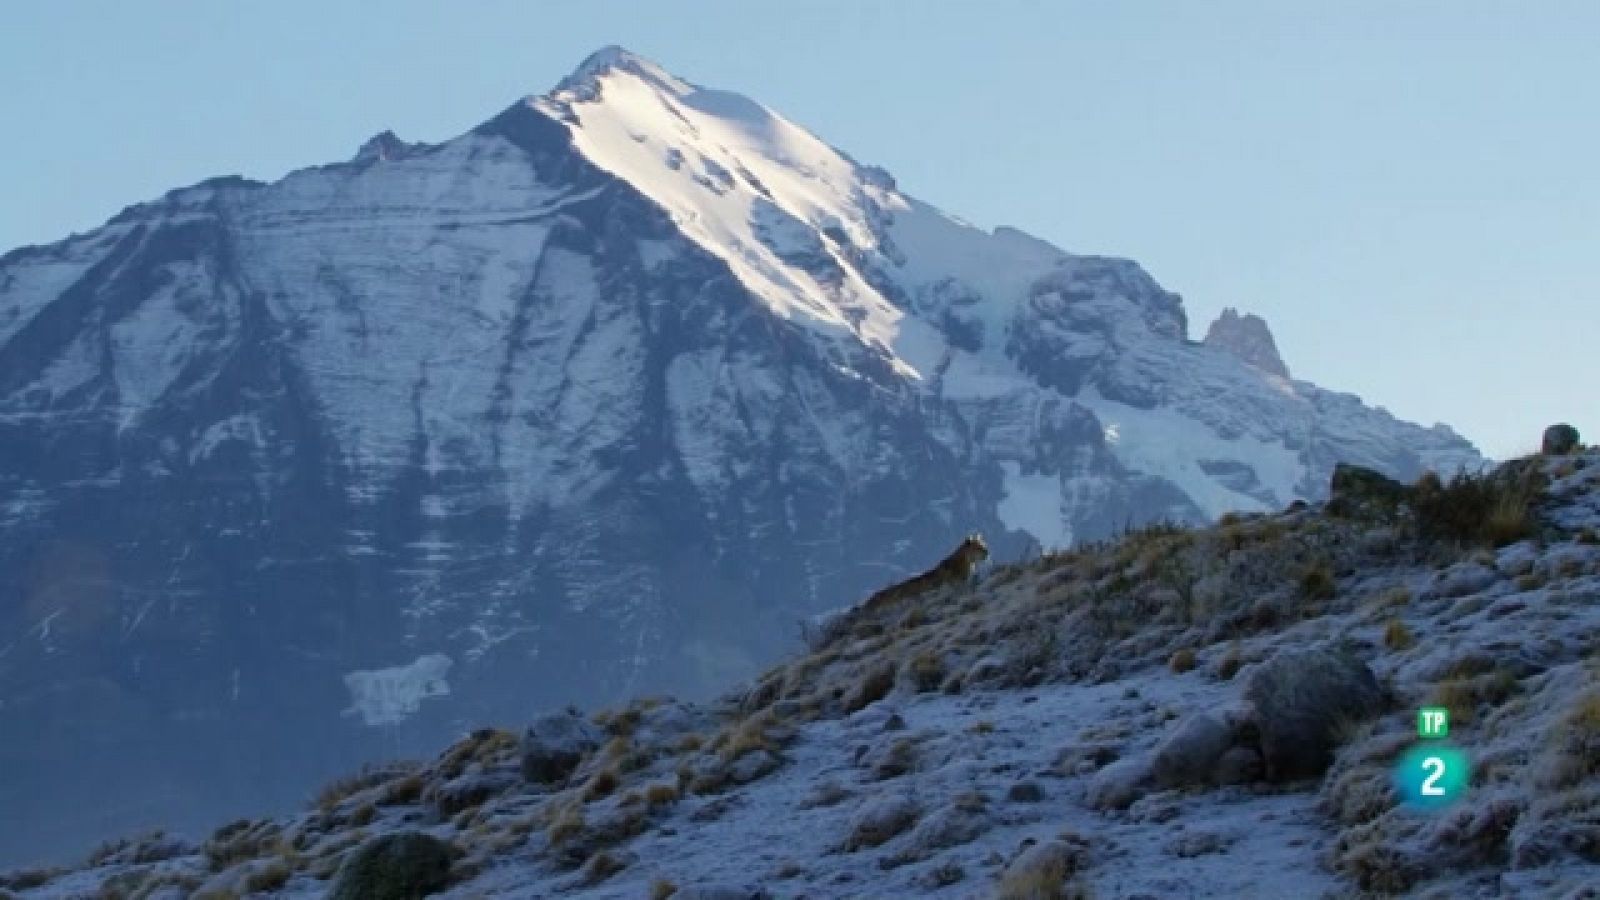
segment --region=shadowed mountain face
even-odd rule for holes
[[[484,721],[516,722],[553,705],[665,690],[702,694],[750,672],[793,640],[796,619],[849,602],[940,557],[971,530],[983,530],[998,558],[1106,534],[1132,522],[1276,507],[1317,492],[1337,459],[1405,475],[1477,462],[1474,449],[1447,429],[1405,425],[1353,398],[1266,374],[1226,351],[1189,341],[1181,303],[1130,261],[1073,256],[1015,231],[980,232],[902,194],[883,171],[861,166],[754,101],[692,86],[619,49],[599,52],[551,94],[517,103],[470,133],[436,146],[375,137],[352,161],[298,171],[274,184],[215,179],[128,209],[94,232],[0,256],[0,735],[0,807],[26,828],[0,828],[0,862],[80,848],[105,833],[158,822],[194,827],[235,811],[299,802],[320,777],[373,757],[420,753]]]

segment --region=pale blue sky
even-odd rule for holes
[[[619,42],[692,81],[748,93],[858,158],[890,169],[907,191],[982,226],[1013,224],[1073,251],[1132,256],[1187,302],[1194,337],[1227,304],[1268,317],[1294,374],[1360,395],[1409,419],[1448,421],[1495,456],[1532,449],[1544,424],[1563,417],[1600,439],[1600,7],[1598,2],[1000,2],[577,2],[302,2],[26,2],[7,4],[0,51],[0,250],[91,228],[127,205],[218,173],[273,179],[295,167],[346,158],[369,135],[390,127],[407,140],[441,141],[471,127],[523,94],[543,92],[599,45]]]

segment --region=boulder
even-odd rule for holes
[[[410,831],[385,834],[368,840],[343,863],[329,896],[330,900],[419,900],[448,886],[453,853],[448,844],[423,832]]]
[[[1165,789],[1211,784],[1220,760],[1233,744],[1233,730],[1220,717],[1207,712],[1192,714],[1180,724],[1155,748],[1151,758],[1149,773],[1154,786]]]
[[[1547,455],[1564,455],[1572,453],[1580,447],[1580,435],[1577,429],[1568,423],[1557,423],[1547,428],[1543,434],[1541,452]]]
[[[1315,649],[1303,651],[1283,652],[1252,670],[1244,689],[1244,698],[1258,733],[1265,778],[1270,781],[1289,781],[1320,776],[1331,764],[1340,729],[1382,710],[1385,694],[1367,665],[1342,651]]]
[[[1110,764],[1096,773],[1086,788],[1085,803],[1092,808],[1100,810],[1126,809],[1150,787],[1150,769],[1147,761],[1137,757],[1129,757]]]
[[[604,738],[604,734],[575,710],[547,715],[534,722],[523,735],[521,749],[523,778],[541,784],[551,784],[565,779],[579,764],[585,756],[598,748]]]
[[[1407,486],[1372,469],[1347,463],[1336,463],[1331,479],[1328,512],[1333,515],[1349,517],[1391,511],[1407,499],[1409,492]]]

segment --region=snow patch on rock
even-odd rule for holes
[[[358,670],[346,674],[343,679],[351,697],[351,705],[344,714],[357,717],[368,726],[398,725],[417,712],[423,700],[450,694],[450,687],[447,678],[454,661],[444,654],[427,654],[406,665],[372,670]]]

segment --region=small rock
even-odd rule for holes
[[[523,777],[532,782],[546,784],[558,782],[570,775],[586,755],[599,747],[604,734],[574,709],[565,712],[548,715],[534,722],[524,734],[521,747]]]
[[[961,866],[952,861],[945,861],[932,866],[917,875],[913,880],[916,885],[926,890],[936,890],[961,882],[965,877],[965,873]]]
[[[431,789],[427,796],[440,818],[449,818],[467,809],[480,806],[490,798],[511,787],[516,777],[513,773],[500,773],[486,774],[479,768]]]
[[[758,749],[740,756],[729,768],[728,773],[730,779],[737,784],[745,784],[763,777],[779,768],[781,761],[777,756],[766,750]]]
[[[1261,753],[1257,747],[1237,745],[1230,748],[1218,761],[1211,779],[1218,785],[1234,785],[1250,783],[1260,780],[1264,775],[1264,769]]]
[[[1166,850],[1169,854],[1186,859],[1225,851],[1231,843],[1230,839],[1224,835],[1213,831],[1200,830],[1182,832],[1167,845]]]
[[[847,789],[832,781],[824,781],[814,786],[800,804],[801,809],[824,808],[835,806],[852,795]]]
[[[1155,787],[1170,788],[1208,784],[1222,757],[1232,745],[1233,735],[1228,725],[1216,716],[1206,712],[1191,715],[1172,731],[1156,748],[1151,758],[1150,774]]]
[[[702,884],[683,887],[671,894],[672,900],[767,900],[771,895],[759,888],[721,884]]]
[[[448,844],[428,834],[411,831],[385,834],[371,839],[359,847],[342,865],[329,896],[330,900],[417,900],[448,886],[452,855]]]
[[[723,817],[735,804],[735,797],[725,795],[710,801],[692,812],[689,817],[690,821],[700,823],[715,821]]]
[[[1092,808],[1102,810],[1127,808],[1136,799],[1143,794],[1150,784],[1148,763],[1144,759],[1130,758],[1113,763],[1096,773],[1086,789],[1085,802]]]
[[[1121,745],[1110,742],[1091,742],[1067,746],[1056,756],[1055,767],[1058,771],[1068,774],[1088,774],[1118,759],[1121,754]]]
[[[1031,781],[1022,781],[1009,786],[1006,795],[1007,800],[1014,803],[1038,803],[1044,799],[1044,791],[1038,783]]]
[[[916,746],[913,740],[903,737],[895,737],[881,741],[861,755],[859,763],[868,769],[875,780],[886,780],[899,777],[911,771],[916,766]]]
[[[1576,428],[1566,423],[1557,423],[1547,428],[1543,434],[1541,452],[1547,455],[1564,455],[1572,453],[1580,446],[1580,435]]]
[[[663,745],[675,742],[685,735],[698,732],[709,727],[705,713],[681,701],[667,699],[644,712],[639,723],[634,730],[634,743],[641,746]],[[785,717],[783,700],[772,706],[774,715],[780,719]]]
[[[1022,851],[1004,870],[1003,879],[1026,883],[1031,882],[1059,885],[1083,867],[1086,861],[1086,849],[1081,843],[1053,840],[1034,845]]]
[[[1425,597],[1437,597],[1451,599],[1483,592],[1495,583],[1501,577],[1493,569],[1473,563],[1454,567],[1440,574],[1438,582],[1425,593]]]
[[[1130,819],[1135,822],[1159,824],[1168,822],[1178,817],[1181,811],[1179,805],[1170,799],[1170,794],[1143,797],[1130,806],[1128,811]]]
[[[851,820],[848,834],[843,849],[847,852],[879,846],[903,832],[915,822],[919,814],[919,809],[913,801],[903,796],[887,796],[869,800],[861,806]]]

